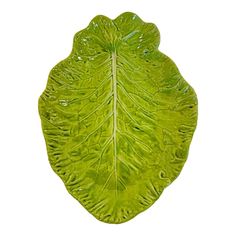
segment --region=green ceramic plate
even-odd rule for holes
[[[125,13],[112,20],[104,16],[96,16],[86,28],[75,35],[72,52],[66,59],[58,63],[50,72],[46,88],[39,99],[39,110],[50,163],[53,169],[61,178],[70,194],[76,199],[92,214],[99,220],[110,223],[121,223],[127,221],[148,208],[158,199],[162,192],[179,174],[187,158],[189,147],[197,123],[197,98],[195,92],[183,78],[173,61],[158,50],[160,35],[157,27],[153,24],[144,22],[134,13]]]

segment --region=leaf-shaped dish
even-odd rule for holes
[[[154,24],[144,22],[134,13],[125,13],[112,20],[104,16],[98,16],[93,19],[87,28],[77,33],[74,38],[73,48],[71,54],[52,69],[49,75],[47,86],[39,100],[39,110],[50,163],[53,169],[61,178],[70,194],[75,198],[91,213],[99,220],[110,223],[121,223],[129,220],[152,205],[158,199],[162,192],[179,174],[186,160],[190,143],[197,123],[197,98],[195,92],[182,77],[175,64],[165,55],[158,50],[160,36],[158,30]]]

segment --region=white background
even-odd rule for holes
[[[4,236],[81,235],[158,235],[163,236],[236,235],[236,154],[236,71],[236,7],[233,0],[200,0],[196,1],[186,0],[115,0],[83,0],[79,1],[41,0],[37,1],[29,0],[0,0],[0,136],[1,140],[0,159],[0,235]],[[199,102],[199,113],[198,126],[190,150],[188,160],[179,178],[166,189],[158,201],[150,208],[127,223],[116,225],[105,224],[97,220],[91,215],[73,198],[68,194],[62,182],[51,169],[48,161],[37,108],[38,98],[46,86],[47,77],[51,68],[70,53],[74,34],[85,27],[94,16],[101,14],[114,18],[124,11],[136,12],[144,21],[156,23],[161,33],[160,49],[174,60],[184,77],[196,90]]]

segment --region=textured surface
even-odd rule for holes
[[[197,118],[197,100],[195,92],[182,77],[174,63],[158,50],[160,35],[155,25],[143,22],[138,16],[132,13],[125,13],[113,20],[103,16],[98,16],[93,19],[87,28],[77,33],[74,38],[73,49],[69,57],[58,64],[51,70],[46,88],[39,100],[39,110],[50,163],[53,169],[61,178],[70,194],[74,197],[91,213],[99,220],[111,223],[120,223],[125,222],[146,209],[156,201],[165,187],[169,185],[179,174],[186,160],[190,143],[196,126]]]

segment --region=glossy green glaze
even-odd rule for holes
[[[91,213],[99,220],[110,223],[121,223],[129,220],[152,205],[158,199],[162,192],[179,174],[186,160],[190,143],[196,126],[197,118],[197,98],[195,92],[183,78],[174,63],[165,55],[158,50],[160,38],[159,32],[154,24],[144,22],[136,15],[132,13],[125,13],[112,20],[104,16],[98,16],[93,19],[87,28],[77,33],[74,38],[73,48],[71,54],[52,69],[49,75],[47,87],[39,99],[39,110],[50,163],[53,169],[61,178],[70,194],[75,198]]]

